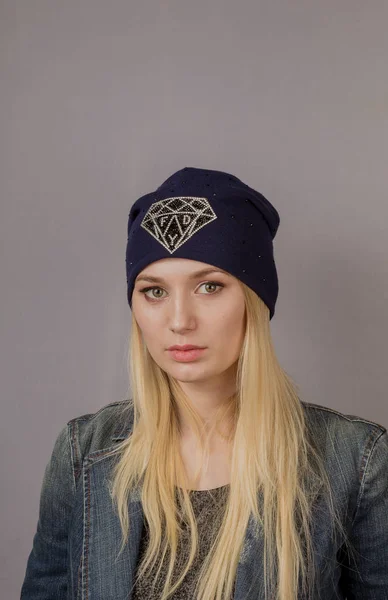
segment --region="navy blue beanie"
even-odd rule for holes
[[[249,187],[236,177],[226,172],[190,167],[185,167],[172,175],[154,191],[139,198],[132,206],[129,214],[126,254],[127,292],[128,303],[132,309],[132,294],[136,277],[148,264],[161,259],[171,257],[191,259],[207,263],[227,271],[251,288],[260,297],[270,310],[270,320],[273,316],[278,293],[278,280],[273,251],[273,243],[280,221],[278,212],[262,194]]]

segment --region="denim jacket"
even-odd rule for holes
[[[131,491],[128,507],[131,525],[131,533],[127,545],[116,561],[121,542],[120,522],[113,506],[107,483],[114,458],[107,453],[132,430],[133,410],[126,412],[126,421],[117,419],[117,410],[129,401],[110,403],[93,414],[87,414],[70,420],[59,433],[45,471],[41,492],[38,521],[21,591],[21,600],[131,600],[133,584],[143,524],[143,514],[139,489]],[[316,442],[324,458],[332,487],[334,500],[355,552],[356,565],[349,558],[341,540],[329,535],[324,509],[317,510],[313,528],[314,555],[317,572],[317,584],[312,600],[352,599],[365,600],[388,600],[388,435],[385,427],[357,416],[347,415],[323,406],[302,402]],[[250,520],[246,531],[244,547],[238,564],[234,600],[258,600],[264,598],[263,540]]]

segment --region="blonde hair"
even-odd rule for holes
[[[199,573],[195,597],[199,600],[221,600],[232,597],[235,578],[246,529],[251,516],[264,535],[264,554],[263,558],[265,598],[281,600],[297,600],[299,589],[310,598],[314,585],[315,572],[311,533],[312,505],[318,494],[325,493],[333,520],[347,539],[333,503],[329,482],[322,460],[310,438],[303,406],[298,396],[296,385],[279,364],[272,343],[268,308],[250,288],[241,283],[246,303],[246,330],[237,369],[236,392],[226,407],[233,410],[233,428],[231,440],[231,480],[220,522],[213,522],[214,541]],[[176,407],[183,411],[196,434],[202,453],[202,462],[208,459],[208,444],[203,439],[204,423],[176,381],[156,364],[148,352],[133,314],[128,366],[132,391],[133,428],[130,434],[114,451],[121,455],[114,467],[111,494],[119,515],[123,536],[120,554],[128,540],[129,530],[128,500],[130,489],[142,485],[141,502],[149,530],[149,544],[137,572],[138,579],[155,566],[160,550],[162,555],[156,580],[167,554],[169,561],[161,600],[166,600],[182,583],[197,553],[198,533],[188,489],[193,482],[188,479],[180,453],[180,431]],[[174,584],[172,579],[181,529],[180,517],[189,525],[191,545],[188,560]],[[176,503],[176,492],[182,507]],[[179,482],[184,482],[183,488],[177,486]]]

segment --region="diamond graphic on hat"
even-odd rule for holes
[[[198,230],[207,225],[217,217],[207,199],[202,197],[179,197],[167,198],[156,202],[151,205],[143,219],[141,226],[168,250],[171,254],[181,246],[197,232]]]

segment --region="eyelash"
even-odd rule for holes
[[[164,289],[159,286],[150,286],[152,287],[147,287],[140,290],[139,291],[139,292],[144,294],[144,295],[149,291],[155,289]],[[224,287],[224,284],[214,281],[206,281],[201,284],[200,287],[207,284],[212,284],[222,288]],[[153,301],[157,301],[161,298],[151,298],[147,296],[146,296],[149,300]],[[212,293],[206,294],[204,295],[214,295],[218,293],[217,291]]]

